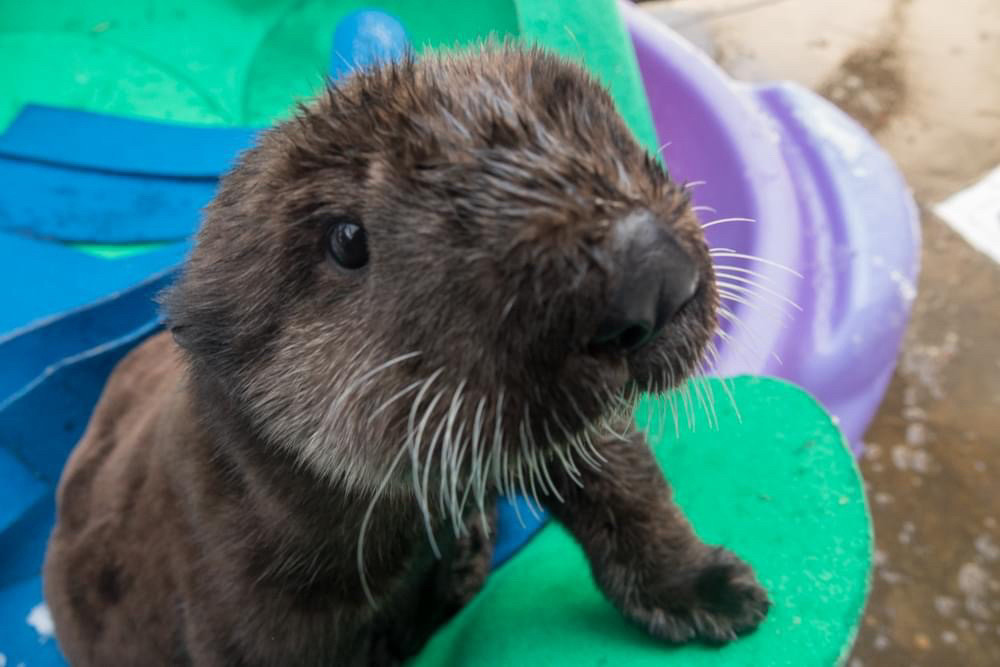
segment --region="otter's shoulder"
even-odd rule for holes
[[[128,458],[128,452],[144,446],[142,434],[156,419],[165,404],[173,394],[182,374],[182,365],[179,351],[169,334],[161,333],[147,340],[127,354],[112,372],[82,438],[73,451],[66,465],[59,491],[60,506],[65,509],[76,508],[85,513],[91,501],[91,488],[102,469],[115,468],[114,460]]]

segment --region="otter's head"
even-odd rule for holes
[[[470,484],[478,498],[488,485],[525,477],[544,485],[545,465],[572,465],[595,458],[587,444],[598,431],[625,414],[639,392],[663,392],[692,372],[714,331],[717,296],[707,247],[685,190],[633,139],[605,89],[578,66],[538,50],[493,47],[475,52],[410,59],[355,74],[261,138],[224,180],[210,207],[182,279],[166,298],[169,323],[190,361],[194,381],[215,383],[264,440],[292,451],[315,470],[343,483],[371,488],[383,483],[448,496],[454,511]]]

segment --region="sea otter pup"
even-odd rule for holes
[[[664,392],[693,372],[714,331],[718,298],[708,249],[685,190],[633,139],[605,89],[578,66],[542,51],[507,45],[404,60],[357,72],[260,137],[222,181],[181,277],[163,298],[168,331],[135,349],[114,371],[82,440],[69,459],[58,492],[58,518],[45,563],[45,589],[60,645],[73,666],[393,665],[417,651],[433,631],[476,593],[487,575],[496,494],[520,492],[541,502],[581,543],[599,588],[624,615],[664,641],[727,641],[759,624],[770,603],[749,567],[728,551],[701,542],[681,513],[642,435],[632,426],[631,407],[639,392]]]

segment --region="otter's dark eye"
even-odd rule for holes
[[[363,227],[355,222],[341,219],[335,222],[330,229],[328,237],[328,249],[331,256],[339,265],[347,269],[355,270],[363,267],[368,261],[368,251],[366,233]]]

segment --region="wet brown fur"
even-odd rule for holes
[[[729,552],[702,544],[671,500],[669,489],[640,433],[594,435],[595,423],[625,429],[630,416],[619,407],[641,391],[664,391],[692,372],[714,330],[716,298],[707,249],[684,190],[633,140],[606,92],[577,66],[537,51],[494,46],[475,52],[404,60],[352,76],[261,138],[222,181],[181,279],[164,299],[171,336],[159,335],[131,353],[115,371],[58,488],[59,515],[45,564],[45,588],[61,648],[73,665],[390,665],[417,651],[431,632],[473,596],[486,578],[492,547],[488,534],[496,491],[533,450],[552,482],[540,499],[583,545],[599,587],[625,615],[667,641],[727,641],[759,624],[769,603],[748,567]],[[653,215],[703,268],[702,289],[657,339],[633,355],[594,354],[587,346],[619,272],[613,243],[614,224],[639,210]],[[326,255],[326,234],[332,219],[360,220],[369,234],[370,264],[358,272],[341,271]],[[472,443],[477,424],[482,426],[481,456],[495,455],[481,499],[463,492],[485,466]],[[567,437],[590,433],[605,462],[589,465]],[[362,527],[368,528],[361,557],[372,601],[366,597],[356,557]],[[442,557],[434,557],[424,517]]]

